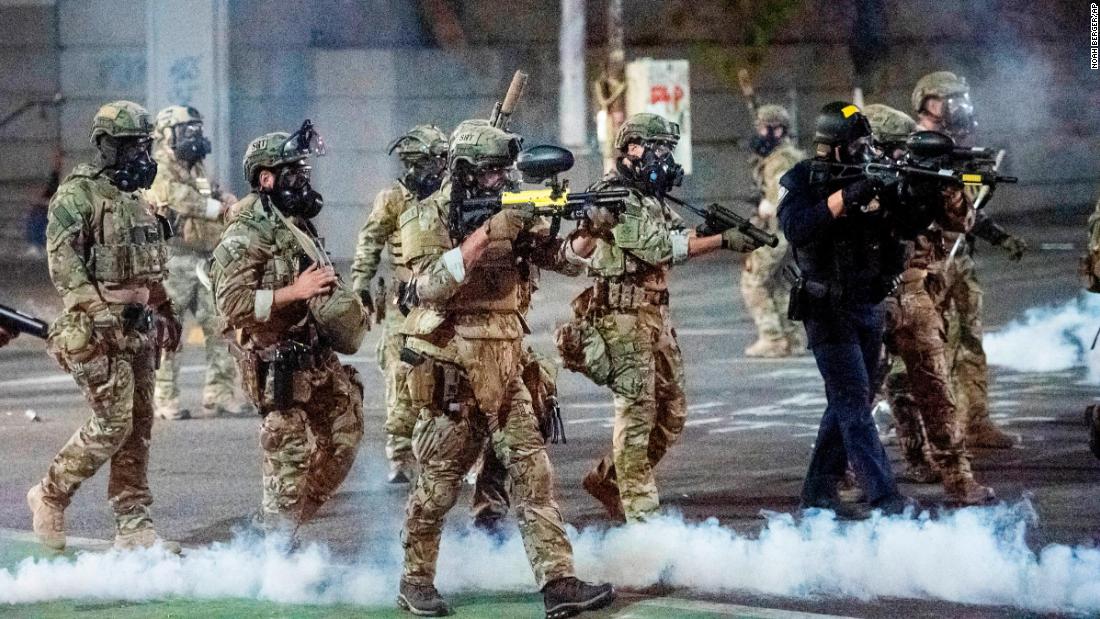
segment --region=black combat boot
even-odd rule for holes
[[[551,581],[543,588],[546,619],[560,619],[574,616],[586,610],[593,610],[605,607],[615,599],[615,592],[613,586],[607,583],[596,585],[592,585],[573,577],[565,577]]]
[[[453,611],[440,595],[433,584],[421,585],[409,583],[401,579],[397,601],[398,606],[418,616],[449,616]]]

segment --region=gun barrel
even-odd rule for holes
[[[18,311],[5,305],[0,304],[0,325],[7,329],[26,334],[42,339],[46,339],[48,334],[49,325],[43,321]]]

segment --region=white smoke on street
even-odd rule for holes
[[[935,519],[879,518],[857,523],[839,523],[825,512],[796,520],[788,514],[770,514],[765,528],[756,536],[744,535],[711,520],[691,524],[671,515],[642,524],[606,530],[591,529],[573,533],[578,576],[591,580],[609,580],[622,587],[635,588],[658,584],[714,594],[739,591],[796,597],[876,598],[884,596],[1012,606],[1035,611],[1100,612],[1100,549],[1051,545],[1036,553],[1027,547],[1024,534],[1035,516],[1026,502],[1015,506],[960,510]],[[181,558],[154,551],[126,553],[81,553],[75,558],[27,559],[13,568],[0,570],[0,603],[28,603],[60,599],[143,600],[176,597],[196,599],[239,598],[289,603],[392,605],[400,570],[400,547],[371,545],[373,554],[354,564],[341,564],[324,548],[314,544],[287,557],[274,543],[240,539],[189,551]],[[517,534],[500,543],[479,532],[445,535],[437,584],[446,594],[464,591],[534,591],[534,583]]]
[[[1055,372],[1080,367],[1087,367],[1087,381],[1100,384],[1100,350],[1089,350],[1100,323],[1100,295],[1084,294],[1080,297],[1057,306],[1038,307],[1027,310],[1023,318],[1010,323],[1002,329],[985,337],[984,345],[989,363],[1018,371],[1033,372]]]

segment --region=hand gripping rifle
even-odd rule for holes
[[[705,236],[720,234],[729,229],[734,228],[751,238],[760,246],[776,247],[779,241],[777,236],[771,234],[757,227],[731,209],[716,203],[711,204],[705,208],[700,208],[666,193],[665,198],[703,218],[704,222],[699,233]]]
[[[457,204],[462,214],[460,220],[451,224],[460,226],[461,230],[451,230],[452,238],[463,238],[503,208],[529,209],[534,215],[551,217],[551,236],[557,235],[561,220],[582,220],[587,216],[588,208],[593,206],[603,207],[618,215],[624,208],[623,200],[630,194],[627,189],[613,189],[589,192],[571,192],[568,179],[559,179],[559,174],[573,168],[574,156],[568,149],[550,145],[542,145],[525,150],[519,154],[516,165],[527,183],[545,183],[545,189],[505,192],[496,196],[466,198]]]

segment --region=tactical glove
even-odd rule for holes
[[[182,324],[176,314],[171,302],[166,302],[157,307],[156,332],[157,343],[162,350],[172,352],[178,351],[182,343]]]
[[[722,241],[722,248],[743,253],[750,252],[762,246],[751,237],[743,233],[738,228],[731,228],[721,233]]]
[[[1007,253],[1010,260],[1015,261],[1019,261],[1028,250],[1029,246],[1025,240],[1019,237],[1010,235],[999,244],[999,247]]]
[[[883,188],[884,184],[880,179],[873,177],[868,177],[852,183],[842,189],[842,197],[845,209],[845,213],[852,214],[863,212],[863,208],[874,199]]]
[[[364,308],[367,311],[368,319],[373,319],[375,312],[375,306],[370,292],[368,289],[358,290],[358,294]]]
[[[587,229],[595,236],[603,236],[609,234],[619,221],[616,213],[604,206],[593,205],[585,206],[584,215]]]
[[[485,224],[488,238],[493,241],[512,241],[523,231],[527,229],[536,219],[534,213],[528,209],[504,208],[489,219]]]

